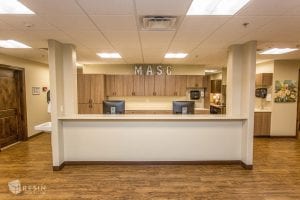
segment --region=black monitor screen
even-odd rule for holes
[[[108,101],[103,101],[103,113],[106,114],[124,114],[125,112],[125,101],[117,100],[106,100]]]
[[[193,101],[173,101],[173,113],[176,114],[194,114],[194,112],[195,102]]]

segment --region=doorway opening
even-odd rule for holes
[[[2,148],[3,148],[18,142],[21,141],[27,140],[28,135],[27,130],[26,106],[25,81],[25,70],[20,68],[4,65],[0,64],[0,152]]]

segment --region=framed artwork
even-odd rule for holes
[[[297,101],[297,88],[298,86],[296,81],[292,80],[286,80],[282,81],[276,80],[275,83],[275,93],[274,102],[277,103],[292,103]]]
[[[40,95],[40,87],[32,87],[32,95]]]

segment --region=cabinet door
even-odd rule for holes
[[[121,75],[115,75],[115,95],[113,96],[124,96],[124,79],[123,77],[125,76]]]
[[[155,86],[154,93],[155,91],[154,95],[157,96],[164,96],[165,94],[165,86],[166,76],[164,75],[157,75],[153,76],[155,77],[155,84],[154,84]]]
[[[266,112],[264,113],[263,114],[262,121],[261,134],[265,136],[269,136],[270,135],[270,131],[271,127],[270,128],[271,122],[271,113],[267,112]]]
[[[196,76],[192,75],[188,75],[187,78],[187,87],[190,88],[194,88],[196,84]]]
[[[262,76],[262,85],[265,86],[271,86],[272,84],[273,78],[273,74],[271,73],[263,73]]]
[[[222,84],[222,80],[211,80],[211,93],[221,93]]]
[[[104,75],[98,74],[94,75],[91,75],[91,95],[92,103],[102,103],[104,99]]]
[[[124,96],[134,96],[134,76],[132,75],[124,75],[123,78],[124,83],[123,86]]]
[[[89,112],[91,112],[88,114],[103,114],[103,104],[101,103],[94,103],[96,104],[92,104],[92,105]]]
[[[144,96],[145,94],[145,76],[141,75],[137,75],[133,76],[134,78],[134,95],[137,96]]]
[[[78,98],[78,103],[89,103],[91,96],[91,91],[90,87],[91,85],[91,81],[90,77],[91,75],[78,74],[77,76],[77,80]]]
[[[203,87],[203,77],[205,77],[201,75],[197,75],[196,78],[195,88],[196,87]]]
[[[183,75],[176,75],[175,77],[176,93],[177,96],[186,96],[187,84],[187,76]]]
[[[115,76],[113,75],[105,75],[105,92],[106,96],[115,96]]]
[[[154,94],[154,75],[145,75],[145,96],[153,96]]]
[[[90,114],[90,108],[91,110],[90,105],[91,104],[86,103],[82,104],[84,103],[79,103],[78,106],[78,114]]]
[[[177,92],[176,88],[177,90],[176,81],[176,76],[171,75],[167,75],[166,77],[165,90],[165,95],[168,96],[177,96]]]

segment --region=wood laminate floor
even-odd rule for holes
[[[43,134],[25,142],[21,143],[6,150],[0,152],[0,200],[17,199],[64,199],[68,200],[79,199],[98,199],[111,200],[116,199],[123,200],[136,199],[140,200],[155,199],[178,199],[182,200],[189,199],[200,200],[204,199],[257,200],[300,200],[300,140],[292,139],[278,139],[260,138],[255,140],[254,170],[245,170],[238,165],[227,165],[169,166],[165,165],[159,166],[67,166],[61,171],[52,172],[50,134]],[[18,178],[22,185],[30,189],[18,195],[14,195],[8,191],[7,182]],[[39,190],[31,189],[35,186],[43,188]]]

